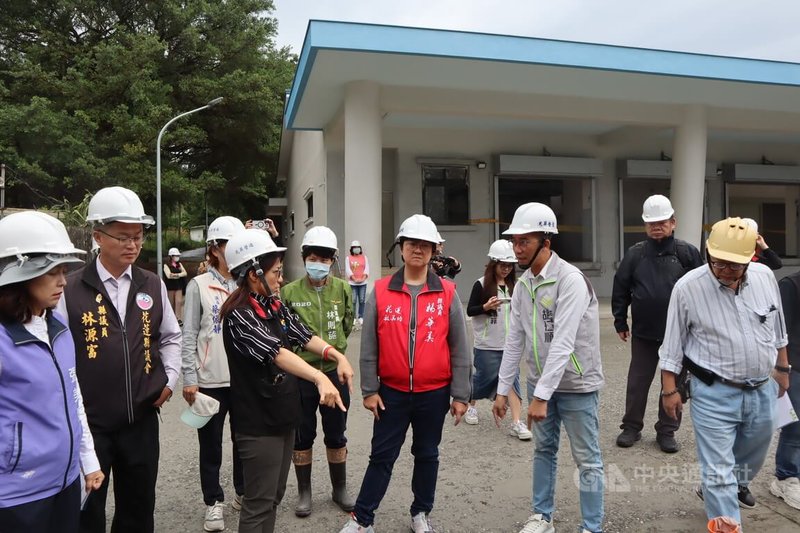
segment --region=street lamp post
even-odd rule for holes
[[[162,276],[162,228],[161,205],[161,150],[160,146],[162,137],[167,128],[174,122],[181,118],[217,105],[223,101],[223,97],[217,97],[203,106],[178,115],[167,122],[160,131],[157,140],[157,154],[156,207],[157,254],[157,270],[156,274],[160,277]]]

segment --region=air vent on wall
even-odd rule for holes
[[[800,183],[800,166],[775,165],[753,164],[723,164],[723,175],[726,181],[731,182],[750,182],[773,183]]]
[[[649,179],[668,179],[672,177],[673,161],[647,160],[617,160],[617,174],[619,178],[624,179],[642,178]],[[717,165],[714,163],[706,163],[705,176],[716,176]]]

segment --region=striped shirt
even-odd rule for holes
[[[282,346],[282,340],[271,333],[252,305],[237,308],[230,312],[225,319],[225,327],[229,328],[231,340],[235,349],[240,353],[257,361],[262,364],[275,358],[282,347],[291,350],[293,346],[305,346],[311,339],[313,334],[300,320],[297,315],[290,311],[279,299],[272,297],[265,297],[251,292],[250,296],[259,304],[262,311],[270,318],[278,318],[292,346]]]
[[[751,263],[738,293],[722,286],[713,275],[708,265],[704,265],[689,272],[676,283],[669,304],[664,342],[659,349],[660,368],[676,374],[680,372],[684,355],[701,367],[729,380],[740,382],[764,379],[769,376],[776,362],[778,349],[786,346],[788,342],[778,285],[770,269],[757,263]]]

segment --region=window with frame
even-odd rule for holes
[[[307,219],[312,219],[314,215],[314,210],[313,193],[309,193],[305,198],[307,210]]]
[[[554,250],[565,260],[575,262],[591,262],[595,261],[594,234],[593,229],[594,223],[593,178],[563,178],[555,176],[503,176],[498,179],[497,187],[498,201],[499,235],[509,227],[516,209],[522,204],[530,202],[540,202],[552,208],[556,216],[558,224],[558,233],[554,238]]]
[[[465,165],[445,165],[423,164],[422,168],[423,184],[423,212],[439,225],[469,225],[469,167]]]

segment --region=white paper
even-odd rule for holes
[[[779,429],[791,423],[798,421],[798,416],[792,404],[787,392],[783,396],[778,398],[775,409],[775,428]]]

